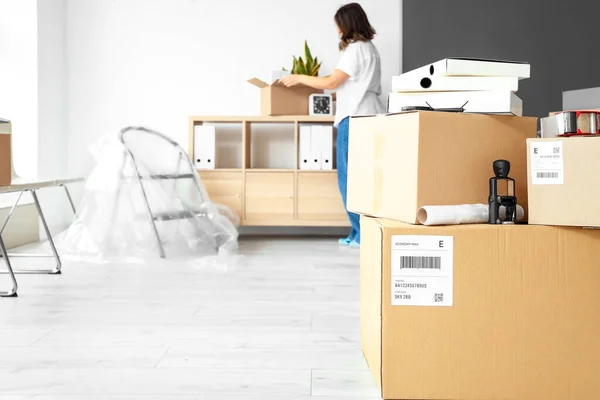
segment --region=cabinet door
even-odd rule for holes
[[[242,172],[203,171],[199,173],[203,184],[212,202],[224,205],[232,209],[238,216],[242,217],[242,211],[243,177]]]
[[[339,189],[337,179],[337,172],[328,172],[308,173],[299,172],[298,177],[298,220],[305,221],[314,221],[343,222],[348,220]]]
[[[245,220],[267,224],[277,225],[276,221],[290,221],[294,219],[294,183],[295,177],[293,172],[258,172],[246,171]]]

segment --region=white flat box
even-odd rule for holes
[[[392,77],[392,91],[397,93],[404,92],[434,92],[457,91],[505,91],[516,92],[518,89],[518,83],[519,79],[515,77],[475,77],[453,76],[424,76],[408,74]]]
[[[515,77],[519,79],[528,79],[530,76],[530,64],[525,62],[487,59],[451,57],[406,72],[402,75],[414,76],[419,78],[436,76],[460,76],[483,77]]]
[[[562,102],[563,106],[562,110],[577,110],[600,109],[600,87],[595,88],[591,88],[578,90],[566,91],[563,92]]]
[[[467,92],[445,92],[393,93],[389,94],[388,113],[397,113],[401,112],[403,107],[418,106],[430,106],[435,109],[440,108],[461,108],[464,104],[465,112],[472,113],[496,114],[523,116],[523,102],[515,93],[508,91],[469,91]]]
[[[197,169],[216,169],[216,130],[215,126],[199,125],[194,126],[194,164]]]
[[[299,170],[308,170],[312,169],[311,156],[311,134],[312,130],[310,125],[300,125],[299,130]]]

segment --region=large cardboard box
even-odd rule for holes
[[[261,115],[266,116],[301,115],[309,115],[309,96],[314,93],[323,93],[323,91],[304,86],[298,86],[289,88],[278,82],[275,82],[270,85],[260,79],[254,78],[247,81],[261,90]]]
[[[600,227],[600,137],[584,137],[575,136],[566,138],[540,139],[527,139],[528,156],[529,224],[595,227]]]
[[[11,184],[12,174],[12,162],[11,139],[11,122],[0,118],[0,186],[7,186]]]
[[[443,227],[424,227],[362,216],[361,222],[361,327],[363,352],[385,400],[427,399],[432,400],[573,400],[600,398],[600,348],[598,311],[600,307],[600,231],[575,228],[520,225],[466,225]]]
[[[525,210],[527,219],[527,170],[526,139],[537,137],[537,119],[511,116],[432,112],[413,112],[378,116],[353,117],[350,122],[349,157],[347,199],[347,209],[356,213],[397,220],[409,223],[417,223],[417,211],[423,206],[430,205],[487,204],[489,195],[489,179],[494,175],[493,162],[501,158],[511,162],[510,176],[516,180],[517,201]]]

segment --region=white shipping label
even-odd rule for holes
[[[563,143],[560,141],[545,141],[543,142],[532,142],[530,146],[530,164],[532,180],[532,185],[560,185],[564,184],[564,166]]]
[[[453,236],[416,236],[394,235],[392,239],[392,246],[391,257],[392,305],[397,306],[453,306],[453,291],[454,255]]]

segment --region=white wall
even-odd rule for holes
[[[94,140],[106,133],[115,133],[128,124],[145,125],[158,129],[187,147],[187,116],[192,115],[251,115],[259,113],[259,91],[245,81],[254,76],[264,77],[270,70],[291,66],[292,55],[302,55],[304,38],[308,40],[314,55],[323,60],[322,74],[329,74],[337,61],[337,35],[333,17],[336,10],[343,2],[339,0],[308,0],[301,2],[274,0],[249,1],[245,0],[67,0],[67,96],[69,144],[69,172],[86,174],[94,165],[86,149]],[[382,56],[385,93],[391,86],[391,76],[400,72],[401,45],[400,40],[401,1],[383,0],[360,0],[378,33],[375,42]]]
[[[20,175],[27,176],[33,176],[37,175],[38,161],[37,155],[38,147],[37,120],[38,92],[37,61],[37,0],[0,0],[0,117],[12,120],[13,133],[12,137],[13,159],[15,168]]]
[[[38,131],[39,135],[38,168],[38,176],[61,177],[67,176],[68,169],[67,94],[66,22],[66,0],[38,0]],[[72,213],[67,199],[62,189],[53,188],[39,191],[39,195],[46,218],[51,230],[54,234],[63,230],[67,227],[72,218]]]

